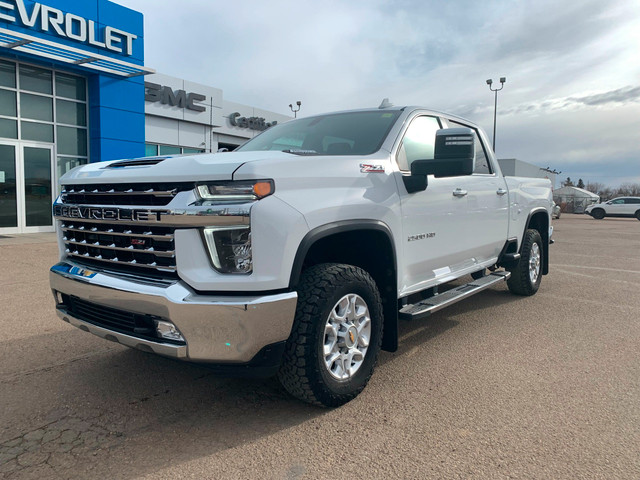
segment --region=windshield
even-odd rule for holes
[[[303,155],[367,155],[375,152],[379,149],[391,128],[401,112],[397,111],[367,111],[338,113],[299,119],[271,127],[235,151],[257,151],[274,150]]]

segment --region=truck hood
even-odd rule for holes
[[[234,172],[243,164],[263,160],[290,158],[291,154],[275,151],[257,152],[226,152],[206,154],[137,158],[139,159],[98,162],[78,167],[65,174],[60,180],[60,184],[67,184],[80,183],[84,184],[121,183],[138,183],[206,181],[232,180]]]

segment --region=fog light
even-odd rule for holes
[[[64,302],[62,296],[62,295],[59,291],[55,290],[52,290],[56,303],[56,305],[62,305]]]
[[[208,227],[203,230],[204,236],[211,260],[215,269],[221,273],[248,274],[252,273],[252,254],[251,233],[249,225],[245,226]]]
[[[185,342],[185,340],[175,325],[170,322],[163,321],[159,320],[155,320],[156,327],[156,331],[159,337],[175,341]]]

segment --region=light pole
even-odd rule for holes
[[[493,90],[492,85],[493,81],[490,79],[486,80],[486,82],[492,92],[495,92],[494,112],[494,116],[493,139],[493,149],[495,154],[495,148],[496,126],[497,104],[497,92],[503,88],[506,81],[506,77],[501,77],[500,79],[501,87]]]
[[[293,104],[288,105],[294,114],[294,118],[297,118],[297,112],[300,110],[301,106],[301,101],[297,101],[296,104],[298,108],[296,109],[294,109]]]

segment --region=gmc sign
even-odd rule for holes
[[[168,86],[164,86],[150,82],[145,82],[145,101],[173,106],[184,109],[188,109],[198,112],[205,112],[205,106],[195,104],[195,102],[201,102],[205,100],[207,96],[192,92],[188,93],[184,90],[174,90]]]

